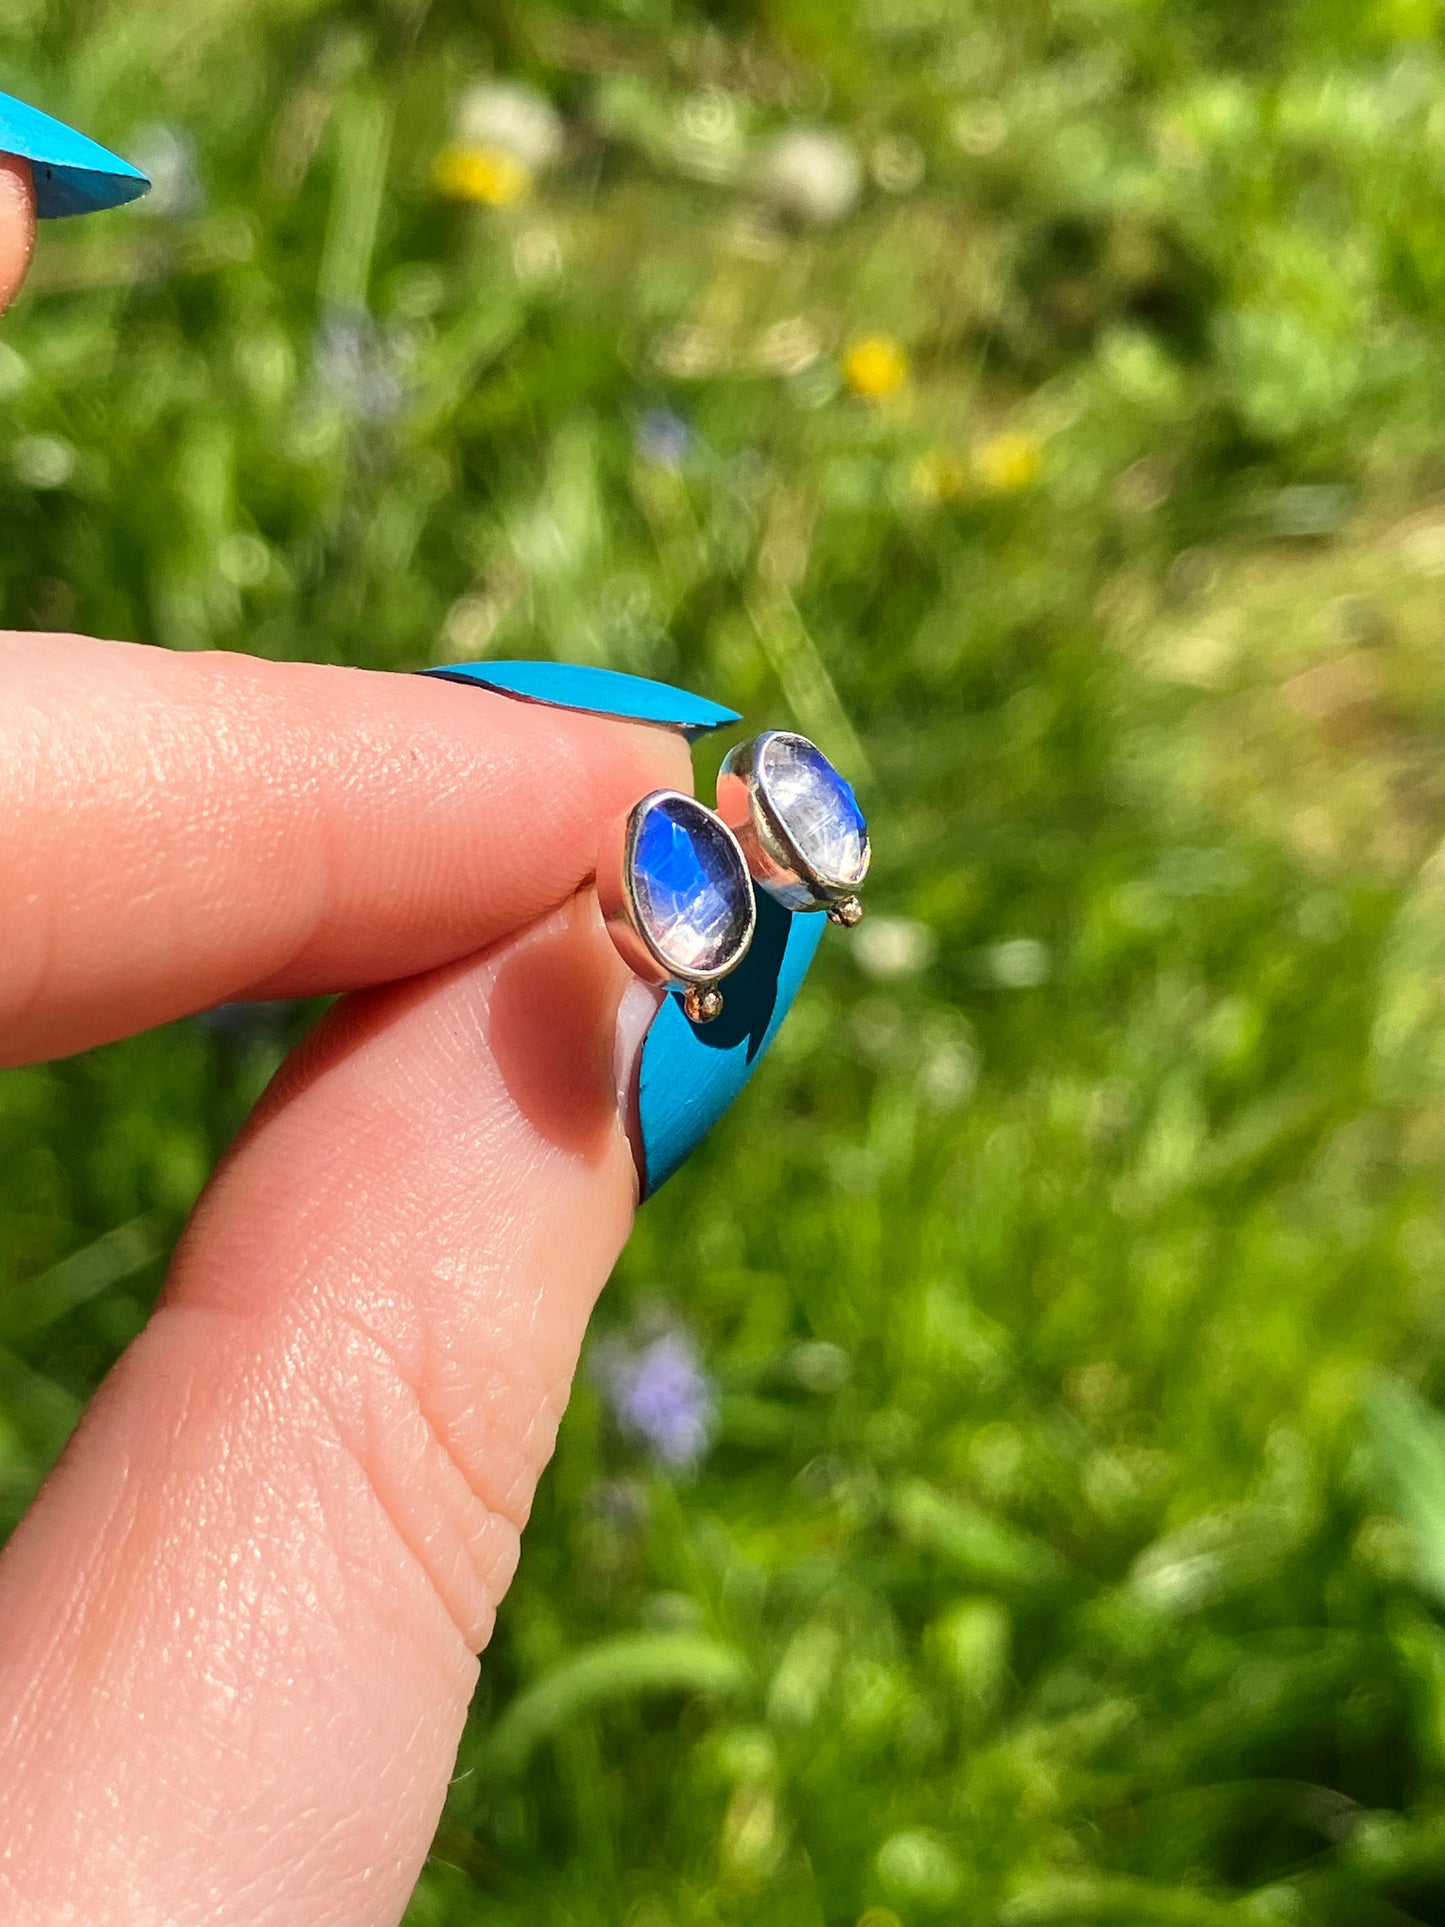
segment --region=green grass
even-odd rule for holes
[[[1178,1925],[1445,1920],[1445,1432],[1445,976],[1445,622],[1445,47],[1434,2],[1102,0],[532,7],[105,4],[63,11],[17,1],[0,13],[8,85],[132,151],[158,117],[193,140],[205,202],[47,231],[34,288],[0,335],[0,576],[6,621],[406,669],[474,654],[559,654],[672,678],[817,737],[857,774],[876,832],[871,934],[833,938],[776,1052],[737,1112],[645,1213],[598,1320],[620,1332],[664,1309],[686,1321],[720,1390],[716,1445],[689,1479],[654,1471],[581,1383],[491,1653],[414,1927],[474,1922]],[[109,1360],[138,1327],[185,1209],[304,1014],[234,1036],[186,1024],[65,1064],[0,1077],[0,1507],[14,1521]],[[528,199],[499,210],[447,204],[431,174],[462,89],[490,69],[529,81],[562,113],[568,146]],[[761,217],[746,181],[774,133],[825,119],[873,170],[851,215],[816,230]],[[848,392],[849,344],[881,332],[907,354],[905,391],[877,403]],[[638,452],[638,418],[665,406],[690,428],[680,470]],[[318,339],[364,307],[361,390]]]

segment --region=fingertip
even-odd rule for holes
[[[29,162],[17,156],[0,155],[0,312],[9,305],[22,285],[33,255],[36,226],[36,207],[32,170]]]
[[[542,706],[429,678],[57,637],[0,636],[0,745],[22,771],[19,814],[0,841],[0,900],[21,908],[6,926],[5,975],[0,981],[0,1057],[19,1062],[72,1052],[227,1000],[306,997],[409,978],[479,952],[566,902],[593,874],[604,828],[653,788],[692,786],[686,740],[672,730]]]

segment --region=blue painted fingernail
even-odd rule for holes
[[[649,1197],[681,1165],[741,1093],[780,1028],[809,969],[827,924],[823,915],[790,912],[759,891],[755,935],[746,959],[727,979],[723,1012],[711,1022],[695,1025],[685,1016],[680,993],[666,995],[643,1043],[637,1082],[635,1151],[638,1157],[641,1198]]]
[[[105,210],[128,203],[149,191],[149,178],[127,162],[65,124],[8,95],[0,94],[0,152],[25,158],[32,164],[37,211],[40,218],[57,218]]]
[[[515,698],[627,720],[634,720],[672,727],[693,738],[741,721],[737,712],[667,684],[606,669],[553,662],[486,662],[446,666],[421,672],[437,678],[471,684]]]

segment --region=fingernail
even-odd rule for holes
[[[150,180],[132,165],[65,124],[8,95],[0,94],[0,152],[16,155],[31,162],[38,215],[42,218],[57,218],[105,210],[135,200],[149,190]]]
[[[741,1093],[781,1027],[812,962],[827,924],[822,915],[790,912],[759,891],[756,932],[746,959],[723,983],[724,1006],[721,1015],[705,1025],[694,1025],[684,1014],[680,993],[666,994],[645,1034],[637,1073],[633,1136],[641,1199],[649,1197],[677,1170]]]
[[[489,662],[450,665],[421,672],[441,679],[472,684],[516,699],[671,727],[693,738],[741,721],[737,712],[665,683],[601,668],[551,662]]]

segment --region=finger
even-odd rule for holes
[[[201,1204],[156,1317],[107,1382],[0,1567],[0,1783],[6,1787],[0,1918],[17,1926],[61,1921],[372,1927],[399,1919],[437,1821],[482,1646],[512,1571],[536,1478],[549,1455],[588,1312],[629,1227],[634,1177],[615,1102],[610,1040],[624,973],[589,895],[482,960],[343,1004],[286,1073]]]
[[[657,786],[689,787],[687,748],[671,731],[608,721],[432,680],[229,655],[185,654],[71,637],[0,637],[0,899],[8,905],[0,986],[0,1062],[25,1061],[72,1051],[232,998],[296,996],[386,981],[471,954],[567,899],[592,872],[602,823]]]
[[[0,155],[0,312],[9,306],[22,284],[33,254],[35,237],[36,213],[31,167],[28,161],[8,155]]]

